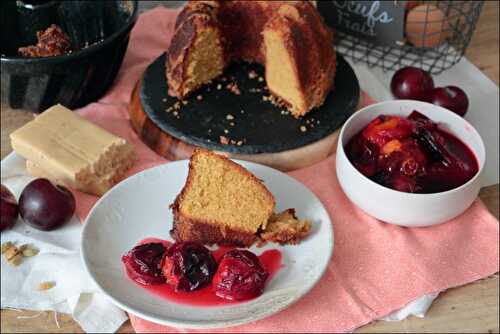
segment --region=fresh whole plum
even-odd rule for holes
[[[48,231],[56,229],[68,222],[72,217],[75,211],[75,199],[72,193],[66,188],[60,185],[55,185],[47,179],[35,179],[26,186],[21,194],[19,201],[19,207],[21,216],[26,223],[39,230]]]
[[[0,203],[0,214],[1,218],[0,223],[0,231],[12,227],[15,223],[18,217],[19,210],[18,208],[18,204],[14,195],[10,192],[8,188],[1,184]]]
[[[436,88],[430,91],[428,101],[433,104],[443,107],[450,110],[463,117],[467,112],[469,105],[469,100],[466,94],[463,90],[458,87],[454,86],[449,86],[443,87]]]
[[[434,82],[430,74],[425,71],[415,67],[405,67],[395,72],[391,81],[391,93],[398,99],[408,99],[426,101],[428,97],[428,93],[434,88]]]

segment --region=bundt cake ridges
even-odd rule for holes
[[[266,67],[266,77],[270,91],[287,103],[290,110],[295,117],[302,116],[312,109],[322,104],[333,85],[336,64],[335,53],[333,46],[333,34],[325,24],[322,18],[313,5],[306,1],[190,1],[179,15],[176,24],[176,31],[172,40],[167,59],[167,75],[169,86],[169,94],[182,99],[197,88],[218,76],[231,61],[243,61],[258,62]],[[287,73],[274,70],[272,64],[281,62],[273,58],[275,51],[288,66]],[[198,64],[198,68],[204,68],[203,75],[192,79],[193,62]],[[265,46],[266,36],[275,43],[279,43],[276,50]],[[207,35],[220,43],[210,42],[204,44],[199,41],[206,39]],[[211,54],[210,60],[203,62],[203,54]],[[195,50],[201,46],[206,46],[206,50]]]

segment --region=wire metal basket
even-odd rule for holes
[[[415,66],[434,74],[438,74],[458,63],[463,56],[468,46],[481,12],[484,1],[406,1],[405,40],[393,45],[382,45],[338,31],[336,41],[338,51],[355,62],[364,62],[370,67],[381,67],[384,71],[395,70],[407,66]],[[413,12],[412,17],[408,15]]]

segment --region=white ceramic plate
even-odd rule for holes
[[[310,236],[298,245],[292,246],[282,246],[270,243],[262,248],[251,247],[252,252],[259,254],[268,249],[277,248],[281,250],[283,267],[267,284],[263,295],[250,301],[228,306],[217,306],[203,307],[174,303],[151,294],[134,283],[126,276],[120,258],[139,241],[148,237],[156,237],[170,240],[169,231],[172,226],[172,216],[169,206],[184,185],[188,170],[188,161],[184,160],[163,165],[144,171],[121,182],[99,200],[90,213],[85,223],[82,236],[82,259],[86,270],[104,294],[121,308],[144,319],[166,325],[187,328],[216,328],[238,325],[255,321],[271,315],[289,306],[308,292],[319,280],[327,267],[333,251],[333,229],[327,212],[316,196],[303,185],[287,175],[271,168],[253,163],[237,161],[263,181],[276,198],[278,211],[294,207],[299,217],[310,219],[313,223],[313,230]]]

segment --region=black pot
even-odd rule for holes
[[[1,102],[14,109],[25,109],[40,113],[52,105],[59,103],[70,108],[78,108],[96,100],[103,95],[112,84],[121,65],[128,43],[131,30],[137,20],[138,2],[129,0],[103,1],[40,1],[34,5],[35,1],[22,1],[2,0],[0,4],[1,8],[2,41],[1,50]],[[31,40],[39,27],[53,23],[60,25],[77,47],[86,44],[90,45],[66,55],[49,57],[27,58],[17,55],[17,49]],[[33,22],[30,26],[37,28],[28,28],[29,22]]]

